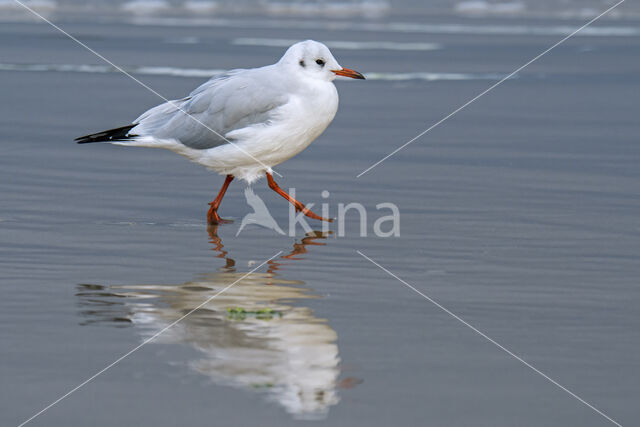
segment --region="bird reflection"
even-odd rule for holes
[[[199,351],[199,358],[188,363],[193,370],[210,378],[216,383],[263,392],[269,400],[276,402],[296,418],[311,419],[324,418],[331,406],[338,402],[339,359],[336,333],[325,320],[314,316],[312,309],[299,305],[302,301],[318,297],[299,280],[288,280],[280,276],[288,261],[300,260],[312,245],[323,245],[328,233],[312,232],[294,244],[290,253],[269,261],[267,273],[249,273],[236,271],[236,261],[230,257],[217,233],[217,228],[213,226],[208,230],[215,256],[225,260],[225,266],[218,271],[178,285],[103,285],[87,284],[77,285],[83,324],[133,325],[139,328],[145,339],[170,324],[233,282],[237,283],[158,337],[157,342],[188,345]]]

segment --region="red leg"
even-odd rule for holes
[[[207,218],[208,224],[216,224],[228,222],[232,221],[222,219],[217,213],[218,207],[219,207],[229,185],[234,178],[234,175],[227,175],[224,183],[217,196],[213,202],[209,203],[210,208],[207,214]]]
[[[286,199],[293,205],[294,205],[297,212],[303,212],[305,216],[315,219],[330,222],[334,220],[330,218],[324,218],[315,214],[310,210],[305,207],[305,205],[295,199],[279,187],[273,178],[271,174],[267,172],[266,175],[268,182],[269,187],[280,195]]]

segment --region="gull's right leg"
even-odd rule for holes
[[[233,222],[231,220],[227,220],[223,219],[218,215],[217,211],[219,207],[229,185],[234,178],[234,176],[229,174],[230,175],[226,175],[225,181],[218,194],[216,198],[209,204],[210,208],[207,214],[207,218],[208,224],[212,225],[216,224]]]

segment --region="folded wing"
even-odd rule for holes
[[[276,109],[287,102],[286,92],[275,82],[260,78],[262,68],[252,70],[234,70],[213,78],[194,90],[188,97],[162,104],[147,111],[134,122],[135,126],[129,131],[129,135],[150,136],[160,139],[174,139],[191,148],[198,149],[208,149],[227,143],[225,136],[229,132],[249,126],[260,125],[268,125]]]

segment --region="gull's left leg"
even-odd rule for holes
[[[330,222],[334,220],[331,218],[325,218],[318,215],[314,213],[310,210],[305,207],[305,205],[295,199],[279,187],[273,178],[271,174],[267,172],[266,175],[268,182],[269,187],[280,195],[286,199],[293,205],[294,205],[297,212],[303,212],[304,215],[314,219]]]
[[[216,198],[209,204],[210,208],[207,214],[207,218],[208,224],[212,225],[216,224],[233,222],[232,221],[223,219],[218,215],[217,211],[219,207],[229,185],[234,178],[234,176],[229,174],[230,175],[226,175],[225,181]]]

